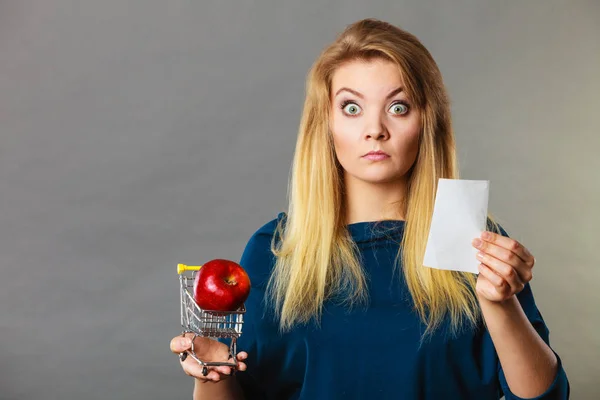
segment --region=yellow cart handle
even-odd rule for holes
[[[177,273],[180,274],[181,274],[185,271],[197,271],[203,266],[190,266],[183,264],[178,264],[177,267]]]

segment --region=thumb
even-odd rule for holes
[[[170,347],[172,352],[177,354],[182,352],[191,348],[191,343],[192,343],[190,338],[181,336],[177,336],[171,340]]]

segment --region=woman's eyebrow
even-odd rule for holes
[[[345,87],[341,87],[336,93],[334,97],[337,97],[338,94],[343,91],[346,91],[351,93],[362,99],[364,99],[364,95],[363,95],[359,92],[352,89]],[[391,91],[386,97],[386,99],[388,99],[403,91],[403,87],[397,87],[397,88]]]

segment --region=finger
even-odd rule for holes
[[[221,380],[221,376],[217,371],[213,370],[209,372],[205,378],[205,379],[217,382]]]
[[[500,277],[492,270],[484,264],[480,264],[478,267],[480,274],[477,288],[480,293],[484,291],[484,296],[493,301],[500,301],[511,295],[511,286],[501,277]]]
[[[247,369],[247,365],[246,364],[242,362],[238,362],[237,365],[237,369],[240,371],[245,371]]]
[[[524,285],[523,281],[521,279],[517,270],[510,265],[502,261],[497,259],[486,253],[478,252],[477,255],[477,259],[487,267],[504,279],[510,286],[513,292],[514,293],[518,293],[523,289]]]
[[[524,260],[518,255],[510,250],[495,243],[483,240],[479,240],[478,243],[476,238],[473,242],[474,246],[481,251],[492,255],[496,258],[506,262],[514,267],[516,267],[520,264],[524,263]]]
[[[495,287],[504,290],[510,286],[502,277],[497,274],[484,264],[480,263],[478,267],[479,272]]]
[[[481,251],[513,267],[517,272],[521,281],[524,282],[528,282],[531,278],[531,268],[524,262],[522,258],[512,251],[493,243],[480,240],[477,246],[477,239],[475,239],[472,244]]]
[[[527,248],[514,239],[488,231],[482,233],[481,237],[485,243],[489,243],[494,244],[507,250],[513,253],[521,259],[525,263],[529,266],[533,266],[533,257]]]
[[[210,371],[206,377],[206,379],[210,380],[217,381],[225,379],[230,376],[232,376],[234,371],[233,367],[225,366],[218,366],[216,367],[208,367]]]
[[[178,336],[174,338],[173,338],[170,343],[170,348],[172,352],[178,354],[191,348],[191,339],[187,337],[182,336]]]
[[[223,375],[227,375],[227,376],[232,374],[232,367],[228,366],[217,366],[215,367],[214,367],[217,372]]]
[[[191,357],[187,357],[185,361],[180,361],[182,368],[187,375],[197,378],[204,379],[205,381],[209,377],[202,374],[203,367],[195,360]]]
[[[203,372],[204,367],[191,357],[188,357],[184,362],[180,362],[185,373],[190,376],[203,380],[219,381],[225,377],[231,375],[231,367],[225,366],[213,366],[207,367],[209,373],[205,376]]]
[[[478,277],[476,288],[477,294],[484,297],[489,300],[496,301],[502,300],[505,295],[499,294],[498,290],[494,284],[485,276],[489,274],[494,274],[489,268],[486,275],[485,267],[482,263],[478,267],[480,273]],[[494,278],[490,275],[490,279]],[[506,284],[506,288],[508,288],[508,284]]]
[[[239,360],[243,360],[247,358],[248,357],[248,353],[242,351],[237,354],[237,359]]]

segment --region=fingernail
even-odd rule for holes
[[[191,345],[191,340],[188,338],[181,338],[180,341],[180,345],[183,347],[187,347]]]
[[[481,241],[480,239],[474,239],[473,241],[473,245],[477,248],[479,248],[480,247],[482,242]]]
[[[485,239],[485,240],[490,239],[490,233],[488,231],[484,231],[482,234],[482,238]]]

